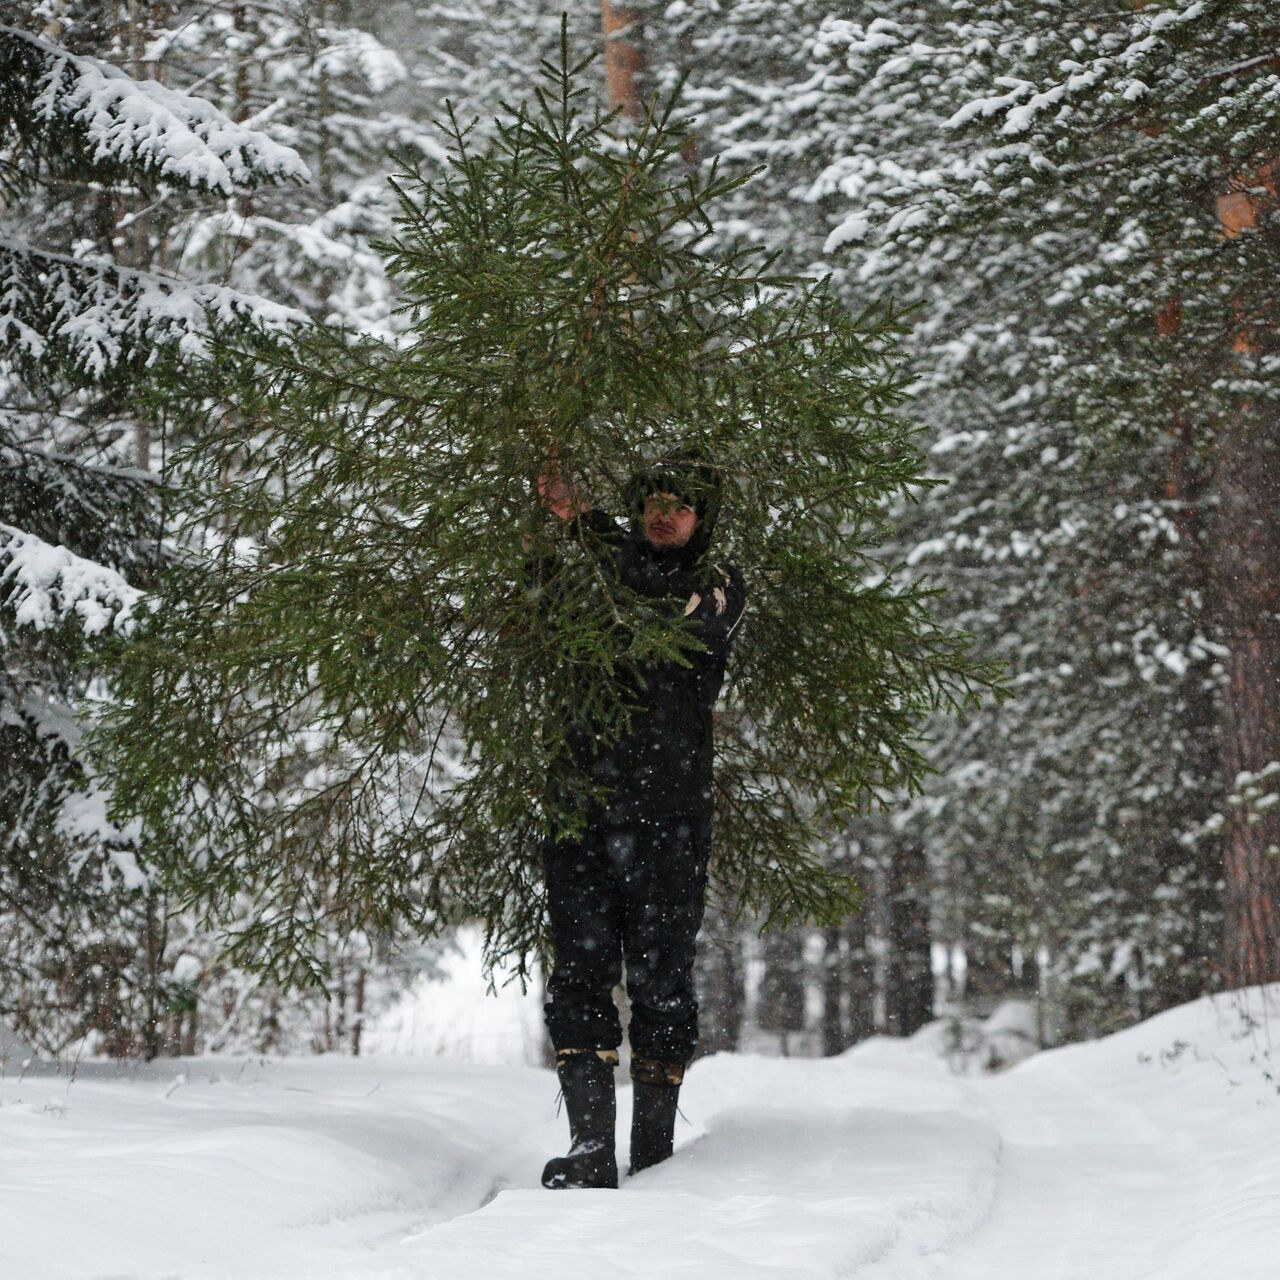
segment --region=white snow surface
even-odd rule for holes
[[[401,1057],[161,1060],[145,1066],[82,1061],[75,1076],[8,1072],[0,1082],[0,1148],[6,1173],[0,1211],[0,1275],[28,1280],[187,1280],[316,1277],[391,1280],[596,1280],[600,1277],[731,1280],[1275,1280],[1280,1264],[1280,985],[1187,1005],[1105,1040],[1038,1054],[1010,1070],[986,1077],[954,1076],[928,1042],[873,1040],[831,1060],[717,1055],[694,1064],[686,1080],[675,1157],[612,1191],[546,1192],[537,1185],[543,1159],[567,1145],[550,1071]],[[620,1089],[619,1137],[624,1158],[631,1089]]]

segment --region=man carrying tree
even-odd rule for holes
[[[777,275],[758,247],[706,251],[711,207],[750,176],[690,178],[674,99],[623,132],[596,108],[562,32],[560,64],[543,63],[544,89],[478,145],[452,116],[449,166],[397,178],[401,212],[388,268],[403,290],[408,329],[393,340],[320,325],[281,337],[228,331],[180,384],[190,446],[173,465],[197,562],[178,556],[170,583],[132,630],[99,731],[94,770],[114,780],[119,814],[138,817],[174,891],[230,924],[228,958],[296,983],[327,977],[318,942],[338,930],[370,936],[410,926],[428,935],[465,916],[484,921],[487,962],[528,958],[542,933],[542,903],[530,885],[545,873],[557,962],[547,1011],[569,1102],[574,1150],[546,1171],[551,1185],[614,1184],[612,1066],[621,1037],[610,995],[626,960],[637,1090],[633,1170],[669,1154],[677,1085],[697,1039],[690,974],[706,879],[711,809],[711,717],[731,640],[740,654],[716,781],[717,891],[762,923],[837,925],[857,906],[857,885],[825,853],[866,805],[917,789],[928,764],[916,741],[928,715],[977,704],[996,673],[967,657],[968,639],[931,618],[928,580],[896,578],[877,553],[893,503],[933,483],[898,406],[907,395],[896,314],[848,310],[829,279]],[[751,548],[752,626],[741,629],[742,581],[707,558],[723,479],[732,474],[732,545]],[[629,533],[579,501],[561,469],[631,514]],[[624,460],[659,457],[693,439],[701,449],[626,484]],[[524,486],[541,470],[543,512],[532,509]],[[246,450],[246,425],[266,451]],[[250,900],[278,909],[243,915]]]
[[[697,1041],[697,1004],[693,986],[695,943],[703,914],[712,821],[712,710],[724,679],[726,658],[746,601],[742,578],[735,567],[712,564],[707,555],[720,507],[720,476],[689,454],[679,455],[636,477],[630,488],[633,527],[625,531],[609,516],[580,502],[575,492],[559,475],[539,480],[542,504],[569,525],[614,584],[689,622],[700,647],[685,660],[644,663],[628,678],[629,721],[617,741],[600,741],[580,730],[570,740],[577,764],[606,797],[587,806],[587,824],[580,838],[545,841],[543,859],[555,960],[545,1010],[570,1123],[572,1146],[568,1155],[548,1162],[541,1181],[548,1188],[616,1187],[614,1074],[622,1032],[612,995],[625,958],[634,1090],[630,1173],[656,1164],[671,1154],[679,1088]]]

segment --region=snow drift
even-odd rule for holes
[[[74,1079],[48,1072],[0,1080],[0,1139],[10,1173],[0,1215],[0,1274],[28,1280],[295,1277],[597,1280],[601,1275],[679,1280],[864,1280],[1048,1280],[1275,1280],[1280,1246],[1280,986],[1195,1002],[1103,1041],[1046,1052],[994,1077],[954,1075],[929,1042],[874,1040],[832,1060],[715,1055],[690,1070],[674,1159],[610,1192],[545,1193],[536,1183],[544,1158],[565,1145],[550,1071],[402,1058],[204,1059],[137,1064],[81,1063]],[[624,1160],[630,1090],[621,1089],[619,1130]]]

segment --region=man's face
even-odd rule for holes
[[[679,496],[664,492],[654,492],[645,499],[642,521],[646,538],[653,547],[664,550],[677,549],[686,545],[689,541],[697,524],[698,518],[695,509]]]

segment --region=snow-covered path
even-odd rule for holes
[[[206,1060],[126,1069],[83,1063],[74,1083],[52,1075],[0,1080],[0,1276],[24,1280],[191,1280],[318,1277],[389,1280],[597,1280],[599,1276],[702,1280],[1030,1280],[1275,1280],[1280,1274],[1280,1094],[1277,1090],[1280,988],[1269,999],[1201,1001],[1102,1042],[1046,1053],[994,1078],[957,1077],[919,1044],[874,1041],[834,1060],[714,1056],[690,1071],[676,1157],[612,1192],[545,1193],[536,1185],[543,1158],[564,1145],[551,1073],[524,1068],[465,1066],[405,1059]],[[630,1096],[620,1092],[622,1152]]]
[[[1183,1280],[1280,1277],[1280,1162],[1275,1149],[1280,1133],[1280,1098],[1249,1100],[1262,1092],[1245,1075],[1235,1108],[1223,1104],[1235,1091],[1221,1063],[1206,1061],[1179,1072],[1160,1064],[1159,1052],[1185,1053],[1171,1036],[1152,1048],[1147,1071],[1124,1072],[1125,1060],[1096,1045],[1041,1055],[1001,1079],[973,1082],[1001,1138],[999,1189],[989,1219],[947,1259],[946,1280],[989,1280],[993,1276],[1034,1276],[1038,1280]]]

